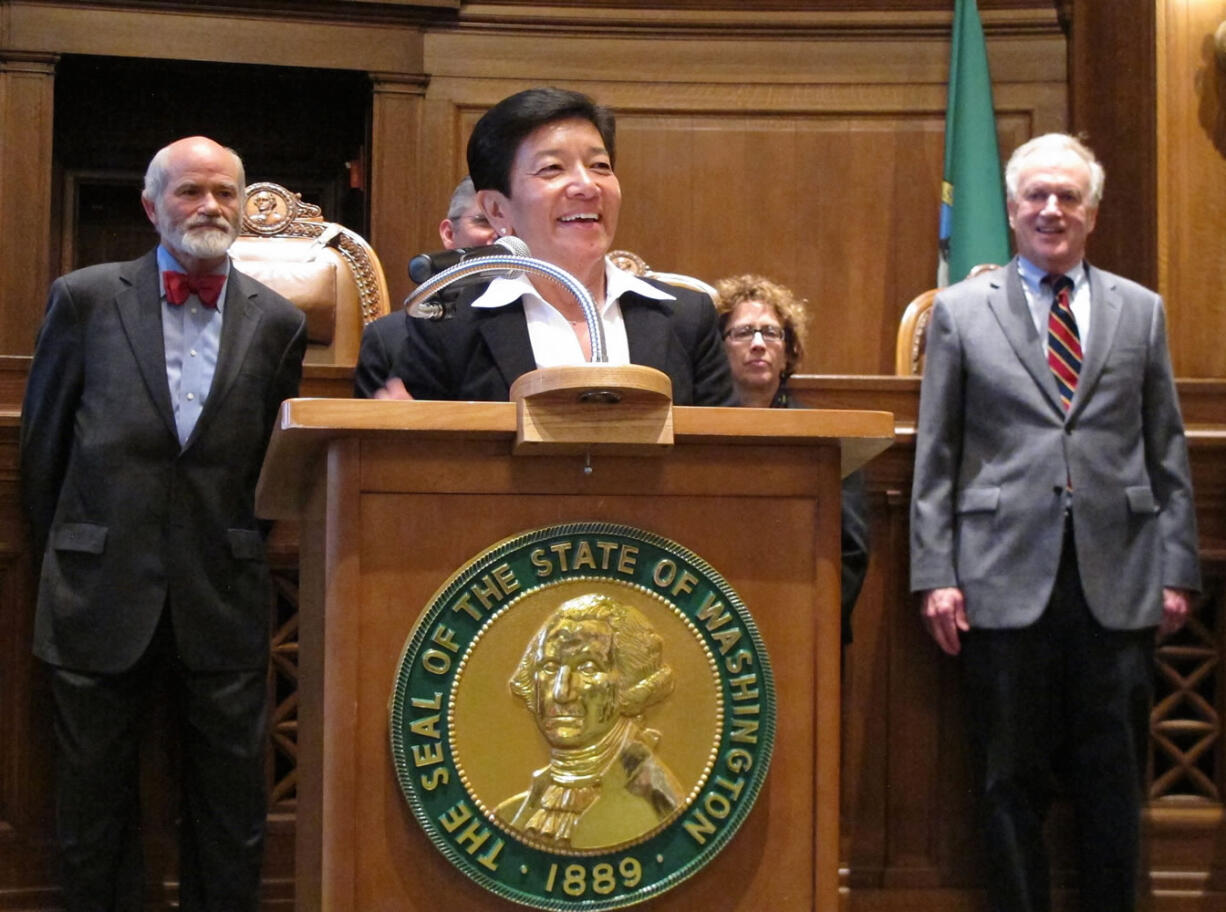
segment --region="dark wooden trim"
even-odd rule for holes
[[[1157,62],[1155,4],[1150,0],[1072,0],[1069,48],[1069,123],[1071,132],[1082,134],[1102,162],[1107,173],[1106,198],[1112,201],[1102,207],[1088,253],[1097,266],[1121,273],[1150,288],[1158,288]]]

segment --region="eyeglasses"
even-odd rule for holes
[[[724,338],[739,342],[745,342],[751,340],[755,335],[760,334],[765,342],[782,342],[785,337],[785,331],[782,327],[770,324],[758,326],[745,324],[732,327],[724,333]]]

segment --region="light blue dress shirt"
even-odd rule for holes
[[[193,293],[182,306],[171,305],[167,300],[161,273],[168,270],[186,272],[164,245],[159,245],[157,252],[162,309],[162,322],[167,378],[180,446],[188,441],[207,399],[217,364],[229,271],[229,259],[215,272],[226,276],[216,309],[204,307]]]

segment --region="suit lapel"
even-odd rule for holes
[[[148,393],[172,436],[178,437],[168,384],[161,314],[161,296],[155,249],[141,259],[125,265],[120,278],[128,285],[116,296],[116,305],[124,331]]]
[[[521,299],[505,306],[489,309],[475,308],[479,313],[478,329],[487,346],[496,367],[509,387],[520,376],[535,369],[536,365]]]
[[[246,278],[232,266],[227,284],[217,365],[206,402],[184,449],[190,447],[213,419],[238,375],[249,349],[262,315],[256,300],[258,291],[248,285]]]
[[[1085,266],[1089,280],[1091,309],[1090,332],[1086,347],[1087,351],[1078,380],[1077,388],[1070,404],[1069,415],[1073,416],[1081,410],[1100,377],[1120,323],[1122,312],[1122,301],[1114,282],[1105,281],[1101,272],[1086,263]]]
[[[619,302],[621,307],[627,336],[630,363],[648,366],[668,374],[667,358],[671,333],[668,313],[663,309],[667,302],[658,301],[629,292],[622,295]]]
[[[1023,289],[1016,257],[1004,271],[1003,282],[995,284],[988,298],[988,302],[1009,343],[1018,358],[1054,408],[1063,413],[1058,390],[1050,368],[1044,358],[1042,342],[1039,338]]]

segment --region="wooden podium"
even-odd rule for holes
[[[515,455],[516,404],[298,399],[284,403],[264,467],[256,506],[265,518],[300,519],[300,680],[296,894],[299,910],[506,910],[523,908],[488,892],[451,866],[421,830],[397,785],[389,744],[388,707],[398,659],[419,612],[454,571],[485,548],[523,531],[566,522],[591,520],[622,523],[669,538],[703,557],[738,591],[755,619],[770,656],[776,682],[777,730],[769,775],[751,813],[727,847],[698,873],[642,907],[657,910],[835,910],[838,903],[840,674],[840,478],[891,445],[893,417],[885,412],[703,408],[673,408],[673,446],[650,448],[595,444],[583,453]]]

